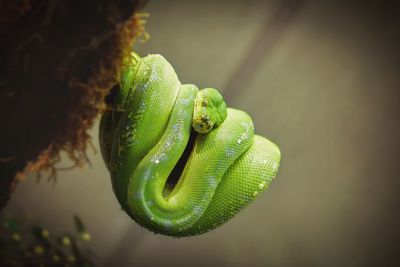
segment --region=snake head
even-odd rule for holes
[[[196,132],[203,134],[208,132],[222,123],[225,119],[227,115],[226,104],[223,99],[222,95],[215,89],[211,88],[206,88],[199,91],[195,99],[193,119],[192,126]]]

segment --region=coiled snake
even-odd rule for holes
[[[210,88],[200,90],[193,84],[181,84],[171,65],[160,55],[151,55],[141,58],[133,53],[130,58],[126,60],[127,66],[117,87],[112,102],[112,108],[103,114],[100,124],[100,145],[103,158],[111,175],[114,192],[122,208],[138,223],[154,232],[178,237],[203,233],[219,226],[228,220],[255,198],[257,194],[265,189],[276,175],[280,159],[280,152],[278,147],[267,139],[254,134],[254,127],[251,119],[244,111],[228,108],[217,90]]]

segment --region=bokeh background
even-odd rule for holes
[[[196,237],[177,239],[153,234],[133,222],[120,208],[113,194],[108,174],[99,152],[88,151],[91,164],[83,168],[59,172],[55,188],[44,179],[38,184],[33,176],[19,185],[5,212],[43,224],[56,233],[72,228],[72,214],[79,213],[93,236],[90,246],[99,256],[101,266],[384,266],[395,265],[399,250],[400,230],[399,212],[400,194],[399,169],[400,127],[399,123],[400,83],[400,37],[398,11],[394,5],[361,1],[161,1],[150,0],[144,10],[149,13],[147,30],[152,37],[146,43],[136,43],[135,49],[139,54],[160,53],[170,60],[183,83],[194,83],[201,87],[215,87],[222,91],[229,105],[247,111],[253,118],[257,133],[267,137],[279,145],[282,152],[282,162],[278,177],[266,192],[227,224],[209,233]],[[98,123],[91,130],[94,146],[98,148]],[[64,156],[58,167],[69,167],[72,163]]]

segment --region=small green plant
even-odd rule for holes
[[[88,249],[83,249],[82,244],[91,240],[91,235],[86,229],[81,219],[75,214],[73,218],[76,230],[74,234],[66,233],[59,235],[54,235],[47,229],[38,225],[23,225],[27,222],[21,223],[14,218],[6,217],[2,218],[2,225],[0,228],[0,266],[8,267],[9,266],[32,266],[36,267],[59,266],[65,267],[70,266],[90,267],[95,266],[94,262],[96,255]]]

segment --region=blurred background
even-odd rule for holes
[[[229,106],[244,110],[252,116],[258,134],[265,136],[280,146],[282,154],[281,166],[277,178],[266,192],[233,219],[218,229],[197,237],[177,239],[154,234],[134,223],[120,208],[112,191],[109,176],[99,152],[97,123],[92,129],[93,143],[97,150],[87,152],[91,163],[80,169],[59,172],[55,187],[44,179],[37,184],[34,176],[19,184],[4,213],[42,223],[55,232],[72,228],[72,215],[76,213],[84,220],[93,237],[89,245],[100,258],[100,266],[382,266],[395,265],[400,237],[398,211],[400,201],[399,162],[400,135],[399,114],[400,79],[399,75],[400,35],[396,8],[388,4],[371,4],[361,1],[153,1],[146,5],[144,11],[150,14],[146,28],[151,37],[147,42],[136,44],[134,48],[139,54],[158,53],[163,55],[174,67],[182,82],[217,88],[224,94]],[[58,167],[67,167],[73,164],[64,157]]]

